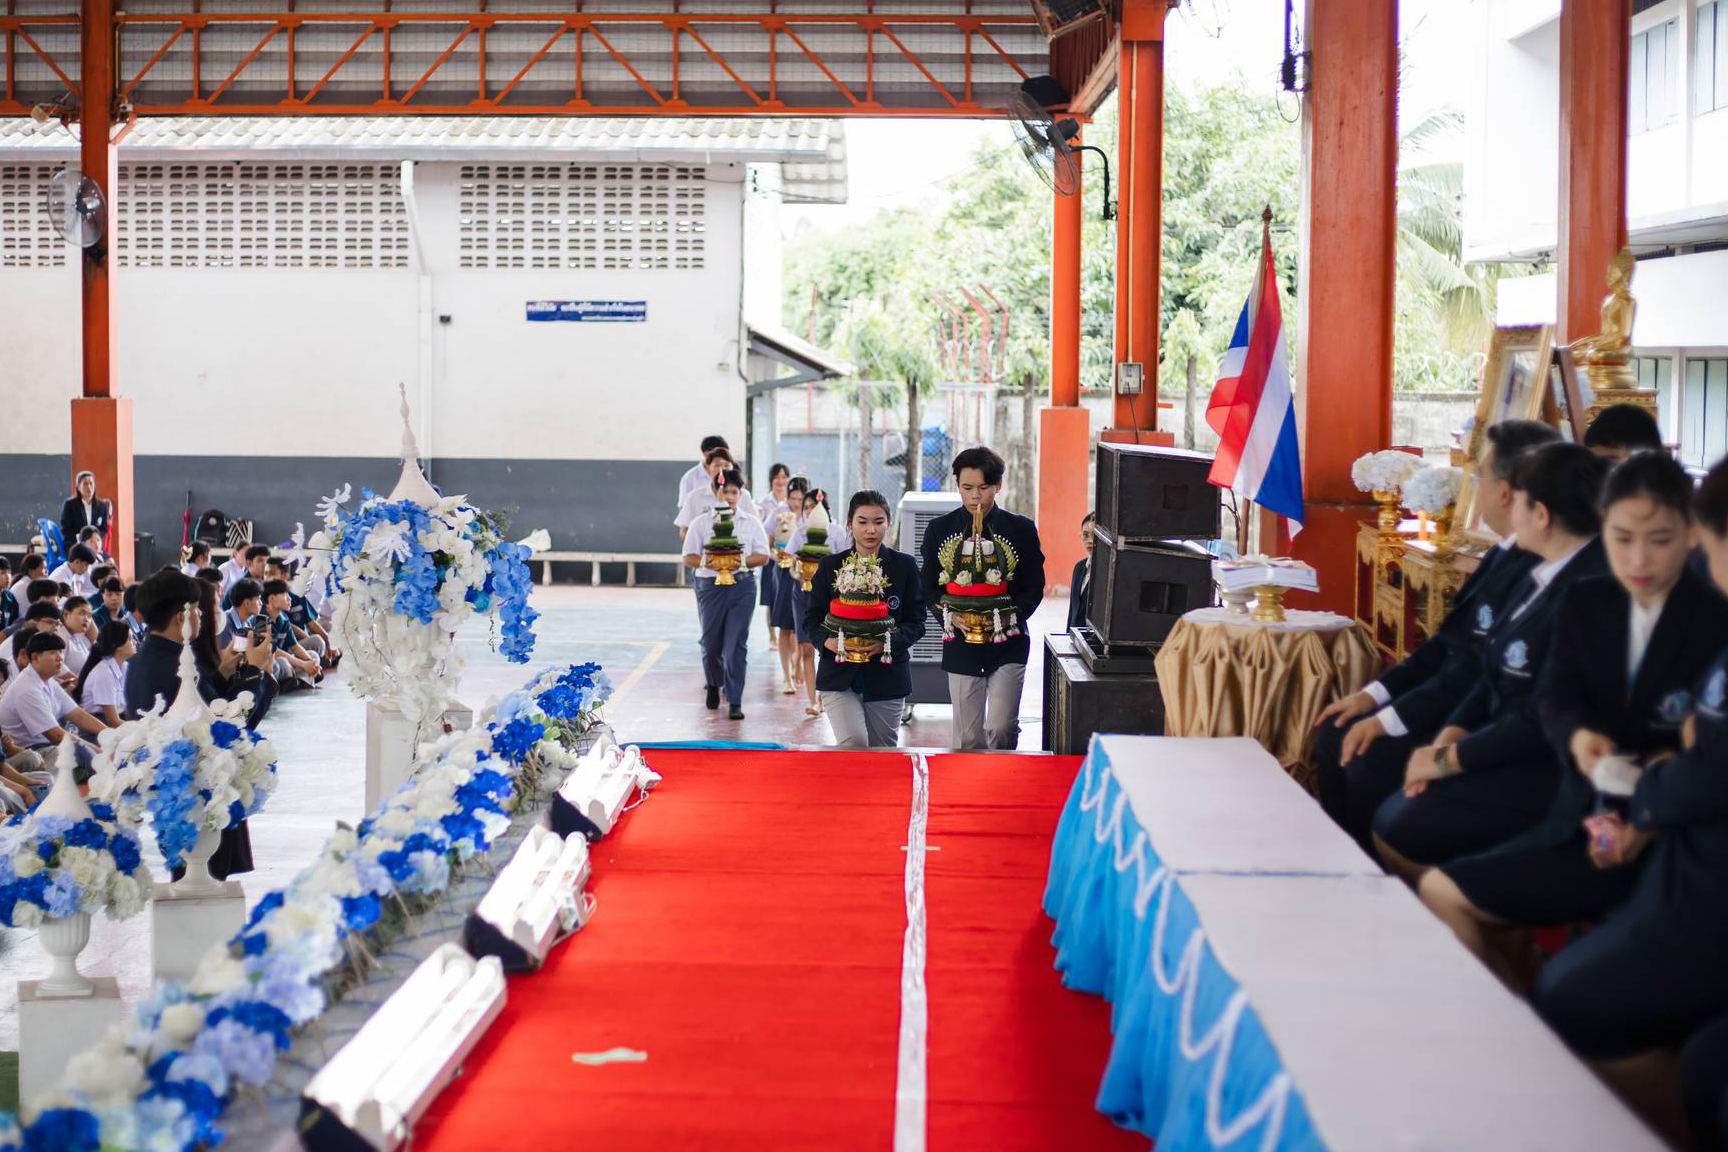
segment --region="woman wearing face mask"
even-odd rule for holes
[[[1677,1147],[1686,1147],[1681,1085],[1674,1053],[1728,1012],[1728,820],[1728,649],[1723,649],[1696,682],[1690,737],[1678,756],[1644,763],[1641,771],[1593,772],[1590,783],[1632,787],[1625,816],[1598,821],[1592,849],[1605,865],[1616,860],[1643,859],[1631,897],[1601,925],[1568,946],[1542,968],[1532,998],[1537,1011],[1592,1068]],[[1728,463],[1717,463],[1698,488],[1694,500],[1700,542],[1716,589],[1728,589]],[[1728,1130],[1720,1104],[1713,1118],[1701,1109],[1694,1137],[1706,1148]],[[1695,1096],[1708,1090],[1696,1082],[1698,1073],[1709,1077],[1709,1053],[1691,1049],[1681,1065]],[[1719,1102],[1725,1079],[1719,1071],[1714,1078]],[[1679,607],[1672,593],[1662,618]],[[1645,662],[1657,654],[1653,641]]]
[[[1553,799],[1543,823],[1489,852],[1446,863],[1424,875],[1418,888],[1425,903],[1453,928],[1460,940],[1516,988],[1518,974],[1509,953],[1488,944],[1509,929],[1569,924],[1600,918],[1631,895],[1638,866],[1630,859],[1593,856],[1585,822],[1602,803],[1596,785],[1624,794],[1614,774],[1680,751],[1682,725],[1693,710],[1692,687],[1728,642],[1728,601],[1686,565],[1693,539],[1692,482],[1680,465],[1662,452],[1640,452],[1615,468],[1604,486],[1602,537],[1611,574],[1576,582],[1557,609],[1549,654],[1537,692],[1539,711],[1552,748],[1559,753]]]
[[[891,521],[886,496],[868,489],[852,495],[846,522],[853,545],[824,559],[816,571],[804,624],[806,633],[824,635],[816,681],[838,747],[895,747],[905,699],[911,691],[910,648],[925,634],[926,612],[915,558],[883,545]],[[852,554],[877,559],[888,583],[882,596],[897,627],[886,643],[872,644],[872,659],[862,664],[840,662],[838,637],[826,635],[822,625],[833,603],[836,574]]]

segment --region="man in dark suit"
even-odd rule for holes
[[[1511,420],[1489,427],[1479,461],[1476,503],[1485,526],[1501,539],[1459,589],[1448,614],[1429,639],[1366,688],[1327,707],[1317,719],[1316,751],[1320,800],[1326,812],[1367,850],[1371,849],[1371,822],[1378,807],[1402,785],[1410,753],[1433,739],[1450,711],[1481,668],[1481,653],[1495,620],[1510,607],[1504,602],[1537,560],[1534,554],[1517,548],[1511,539],[1512,469],[1524,451],[1560,439],[1553,427],[1535,421]]]
[[[1005,464],[1000,456],[986,447],[976,447],[957,454],[952,465],[963,506],[928,523],[923,537],[921,578],[926,602],[939,606],[943,593],[939,552],[950,538],[971,536],[975,511],[982,513],[984,537],[1001,540],[1013,550],[1017,561],[1005,584],[1020,624],[1019,634],[993,643],[970,643],[957,636],[944,641],[942,665],[948,677],[954,715],[952,745],[955,749],[1013,749],[1018,745],[1019,707],[1030,648],[1029,633],[1031,617],[1044,598],[1044,557],[1034,521],[1001,508],[994,500],[1002,482]]]
[[[1074,567],[1069,586],[1070,592],[1068,619],[1069,628],[1085,625],[1091,585],[1091,560],[1094,543],[1094,527],[1097,513],[1088,511],[1082,521],[1081,534],[1084,551],[1083,557]]]
[[[77,542],[79,531],[87,526],[96,527],[106,540],[110,518],[109,502],[96,498],[96,479],[90,470],[82,470],[75,477],[75,493],[63,503],[59,519],[64,548],[69,549]]]

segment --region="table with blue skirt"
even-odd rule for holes
[[[1055,836],[1044,907],[1055,922],[1056,965],[1068,986],[1111,1001],[1112,1050],[1096,1101],[1100,1112],[1153,1140],[1159,1152],[1384,1152],[1395,1149],[1660,1149],[1663,1145],[1397,881],[1384,875],[1259,745],[1252,740],[1095,736],[1065,807]]]

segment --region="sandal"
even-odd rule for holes
[[[813,718],[821,715],[822,712],[819,706],[806,706],[805,711],[807,715]]]

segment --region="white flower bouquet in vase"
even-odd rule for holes
[[[1461,469],[1448,466],[1422,467],[1403,485],[1402,496],[1404,506],[1413,512],[1424,514],[1434,521],[1434,538],[1437,549],[1449,551],[1454,523],[1455,507],[1461,493],[1464,475]]]
[[[1378,528],[1382,533],[1396,532],[1399,521],[1398,511],[1403,484],[1424,464],[1420,457],[1412,453],[1389,449],[1365,454],[1353,462],[1351,470],[1352,480],[1358,490],[1372,494],[1380,506]]]

